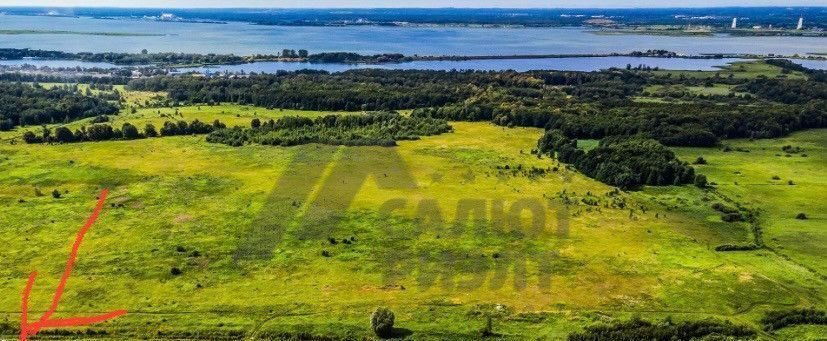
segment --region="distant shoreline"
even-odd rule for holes
[[[622,53],[576,54],[541,54],[507,55],[429,56],[404,56],[400,54],[391,54],[367,56],[350,53],[323,53],[300,57],[256,56],[212,55],[216,59],[212,61],[204,61],[200,59],[208,55],[194,54],[179,54],[180,59],[173,62],[162,63],[158,60],[167,59],[177,54],[162,54],[156,57],[152,54],[147,55],[137,54],[121,54],[119,60],[128,60],[132,58],[145,58],[143,64],[119,62],[115,60],[98,59],[96,54],[82,53],[78,54],[64,53],[53,51],[35,51],[44,53],[43,57],[19,56],[23,54],[17,54],[12,57],[3,54],[4,49],[0,49],[0,61],[23,61],[27,60],[38,61],[59,60],[111,64],[118,68],[166,68],[175,69],[179,68],[212,67],[272,62],[290,63],[357,65],[384,65],[428,61],[469,61],[547,59],[628,57],[638,58],[685,59],[704,59],[708,60],[729,59],[759,60],[764,59],[779,59],[827,61],[827,55],[809,55],[805,57],[799,56],[745,54],[711,54],[681,55],[666,51],[654,51]],[[344,56],[357,59],[324,59],[328,55],[333,55],[333,58]]]
[[[138,33],[118,32],[93,32],[77,31],[55,30],[35,30],[23,29],[19,30],[11,29],[0,29],[0,35],[45,35],[49,34],[64,35],[78,35],[101,36],[130,36],[141,37],[164,36],[164,34]]]
[[[696,29],[674,28],[662,29],[643,26],[639,27],[609,28],[604,28],[593,30],[587,30],[587,32],[598,35],[645,35],[662,36],[685,37],[689,36],[698,37],[711,37],[717,34],[726,35],[730,37],[827,37],[827,31],[777,29]]]

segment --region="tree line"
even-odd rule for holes
[[[771,331],[777,330],[789,326],[810,324],[811,325],[827,325],[827,314],[822,310],[817,310],[813,308],[804,308],[802,309],[795,309],[772,311],[768,312],[760,321],[763,326],[764,330]]]
[[[396,112],[375,112],[362,115],[329,115],[313,119],[299,116],[290,116],[264,122],[257,119],[252,120],[250,128],[237,127],[217,130],[207,136],[207,142],[221,143],[233,146],[239,146],[252,143],[265,145],[290,146],[313,143],[336,145],[363,146],[367,145],[380,146],[394,146],[398,140],[413,140],[423,136],[436,135],[451,131],[451,128],[446,121],[427,118],[415,118],[403,116]]]
[[[728,321],[723,321],[712,319],[693,321],[674,321],[669,317],[663,321],[659,321],[655,323],[636,318],[630,320],[588,327],[583,332],[573,333],[568,336],[569,341],[619,340],[640,340],[663,341],[686,340],[712,340],[751,339],[755,337],[756,332],[747,326],[736,325]]]
[[[207,134],[220,129],[225,129],[226,125],[217,119],[211,124],[195,120],[190,122],[182,121],[172,122],[167,120],[159,130],[152,123],[147,123],[141,131],[136,125],[126,122],[119,129],[109,124],[95,124],[88,126],[82,126],[74,131],[66,127],[59,127],[51,128],[43,127],[40,134],[27,130],[23,135],[23,141],[30,144],[43,143],[66,143],[115,140],[132,140],[163,136],[190,135]]]
[[[88,62],[106,62],[121,65],[136,65],[159,64],[171,65],[176,64],[232,64],[241,63],[245,61],[244,57],[228,54],[205,54],[183,53],[149,53],[145,50],[140,53],[117,53],[113,52],[99,53],[82,52],[78,53],[32,49],[1,48],[0,51],[0,60],[17,60],[27,58],[32,58],[52,60],[76,60]]]
[[[194,65],[217,64],[238,64],[261,60],[293,59],[316,63],[376,63],[410,61],[414,59],[400,54],[387,54],[365,55],[347,52],[327,52],[311,54],[306,50],[283,49],[280,53],[243,56],[228,54],[168,53],[151,53],[144,49],[141,53],[116,53],[112,52],[100,53],[81,52],[77,53],[32,49],[0,48],[0,60],[18,60],[28,58],[51,60],[75,60],[89,62],[105,62],[120,65]]]

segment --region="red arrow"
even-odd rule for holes
[[[102,322],[126,314],[126,310],[119,310],[99,315],[87,317],[51,318],[57,309],[66,285],[67,280],[70,276],[77,257],[78,250],[82,242],[85,235],[97,219],[102,209],[106,197],[108,193],[108,189],[103,189],[100,195],[96,206],[93,212],[89,217],[84,225],[78,232],[74,243],[62,277],[57,287],[49,310],[44,313],[38,321],[29,323],[28,318],[29,307],[28,306],[30,294],[38,272],[32,272],[29,277],[27,284],[22,295],[22,309],[19,341],[26,341],[28,337],[36,335],[43,328],[53,328],[79,326],[83,326]]]

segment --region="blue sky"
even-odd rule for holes
[[[307,7],[567,7],[571,8],[584,7],[699,7],[722,6],[827,6],[827,0],[665,0],[586,0],[568,1],[546,0],[455,0],[451,1],[429,0],[406,0],[402,1],[384,0],[0,0],[0,6],[46,6],[50,7],[71,6],[99,7],[103,6],[126,7],[244,7],[281,8],[290,7],[294,8]]]

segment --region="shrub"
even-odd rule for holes
[[[370,321],[371,323],[371,327],[375,334],[380,337],[386,337],[392,334],[394,322],[395,318],[393,312],[387,308],[383,307],[379,307],[372,313]]]
[[[804,150],[797,146],[785,145],[787,146],[782,147],[782,151],[789,154],[799,153],[803,151]]]
[[[171,268],[170,273],[174,276],[178,276],[182,274],[183,273],[182,270],[176,267],[172,267],[174,268]]]
[[[695,186],[700,187],[698,188],[703,188],[707,187],[708,184],[707,179],[705,175],[700,174],[696,176],[694,182]]]
[[[86,130],[86,136],[88,140],[93,141],[101,141],[110,140],[116,138],[116,134],[111,126],[103,124],[90,125]]]
[[[695,160],[694,164],[700,165],[704,165],[708,163],[707,162],[702,156],[697,156],[699,157]]]
[[[75,138],[73,133],[68,128],[64,127],[59,127],[55,129],[55,140],[58,142],[65,143],[72,142]]]
[[[94,117],[91,121],[91,123],[104,123],[109,121],[109,117],[105,115],[101,115]]]
[[[738,210],[734,208],[727,206],[726,205],[722,203],[716,202],[710,207],[713,209],[722,213],[738,213]]]
[[[154,125],[149,123],[145,125],[144,131],[144,135],[147,137],[157,137],[158,135],[158,133]]]
[[[124,123],[122,127],[122,135],[123,139],[130,140],[137,139],[141,137],[137,127],[136,127],[130,123]]]
[[[801,213],[797,214],[795,218],[799,220],[804,220],[808,219],[807,215],[804,213]]]
[[[26,131],[23,135],[23,139],[25,143],[30,144],[39,143],[43,142],[42,138],[38,137],[36,134],[31,131]]]
[[[253,118],[251,122],[251,128],[256,129],[254,128],[259,128],[261,126],[261,122],[260,119],[257,118]]]
[[[493,332],[493,322],[491,316],[487,316],[486,321],[486,323],[481,331],[481,336],[484,337],[489,337],[497,335]]]
[[[56,189],[54,189],[51,194],[52,194],[53,198],[58,199],[62,197],[62,194]]]
[[[735,212],[737,213],[728,213],[722,214],[721,219],[725,222],[734,222],[743,221],[745,220],[743,216],[739,213]]]
[[[723,252],[728,251],[748,251],[757,250],[761,248],[760,246],[753,244],[735,245],[737,244],[726,244],[715,247],[715,251]]]

